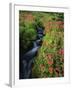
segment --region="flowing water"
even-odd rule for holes
[[[43,31],[42,28],[38,28],[37,31],[37,38],[34,42],[33,40],[33,48],[25,54],[22,56],[21,61],[21,65],[20,69],[21,67],[20,75],[20,79],[25,79],[32,78],[32,65],[34,61],[34,58],[37,54],[39,48],[41,47],[43,35]]]

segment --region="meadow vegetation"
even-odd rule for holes
[[[33,42],[36,38],[37,34],[36,31],[36,27],[42,27],[44,30],[45,37],[44,35],[43,40],[42,46],[39,49],[37,55],[34,59],[34,64],[32,70],[32,77],[34,78],[38,78],[55,77],[63,77],[64,75],[64,15],[63,13],[49,12],[34,12],[20,11],[19,14],[19,34],[20,38],[19,36],[20,46],[20,54],[24,54],[25,53],[32,48],[33,44]]]

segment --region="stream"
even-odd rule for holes
[[[21,57],[21,62],[20,65],[21,65],[20,69],[21,67],[20,72],[20,76],[19,74],[20,77],[18,78],[23,79],[27,79],[32,78],[32,67],[34,60],[34,58],[37,54],[39,48],[41,47],[42,43],[42,39],[44,35],[43,32],[44,30],[43,29],[39,27],[38,29],[37,27],[37,38],[34,42],[33,40],[33,48],[30,50],[25,54]]]

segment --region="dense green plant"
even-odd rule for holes
[[[33,40],[37,39],[36,38],[36,31],[33,27],[33,24],[31,23],[25,22],[22,27],[21,25],[19,28],[20,33],[19,31],[20,35],[19,33],[20,37],[20,49],[21,53],[20,51],[21,55],[22,53],[26,53],[28,50],[32,48],[33,44]]]
[[[33,24],[35,28],[36,29],[40,27],[40,28],[44,29],[44,27],[43,23],[39,18],[35,18],[34,24]]]

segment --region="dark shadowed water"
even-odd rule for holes
[[[34,58],[37,54],[39,48],[41,47],[42,43],[42,39],[44,35],[43,33],[43,29],[42,28],[38,28],[37,31],[37,38],[34,42],[33,40],[33,48],[30,50],[20,58],[21,62],[20,63],[20,79],[23,79],[32,78],[32,65],[34,61]]]

